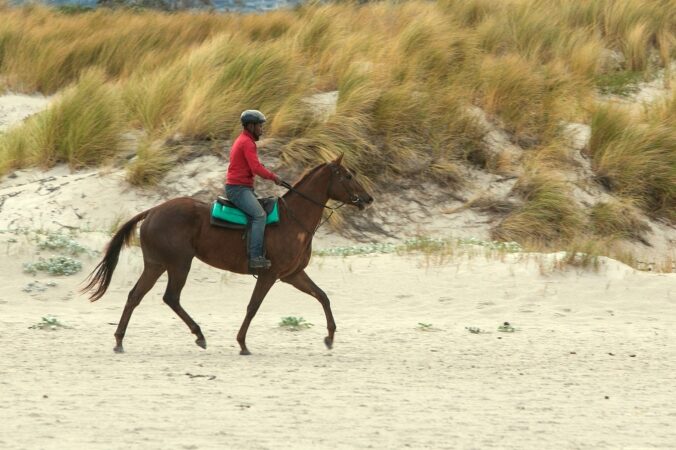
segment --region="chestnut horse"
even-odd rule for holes
[[[90,301],[94,301],[102,297],[108,288],[123,245],[128,245],[138,222],[143,221],[139,232],[144,264],[143,272],[129,294],[115,334],[116,341],[115,352],[123,352],[123,339],[131,316],[134,310],[164,272],[168,272],[168,281],[163,300],[186,324],[197,337],[196,344],[206,349],[206,341],[199,326],[180,305],[180,295],[195,257],[216,268],[242,274],[248,274],[248,263],[242,231],[215,227],[210,224],[210,205],[190,198],[183,197],[170,200],[135,216],[119,229],[108,244],[104,257],[91,274],[82,292],[91,291]],[[250,355],[245,342],[248,328],[266,295],[275,282],[279,279],[316,298],[322,305],[327,320],[328,335],[324,341],[328,348],[332,347],[336,327],[327,295],[314,283],[304,271],[310,259],[312,238],[319,224],[327,201],[331,199],[363,209],[374,200],[347,169],[341,165],[342,156],[333,162],[321,164],[307,173],[279,200],[280,222],[275,226],[266,227],[265,237],[266,255],[272,264],[271,268],[260,272],[243,321],[237,336],[242,355]]]

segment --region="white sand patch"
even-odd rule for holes
[[[337,103],[339,94],[338,91],[328,91],[330,92],[319,93],[311,96],[303,100],[324,120],[326,120],[336,112]]]
[[[50,98],[40,95],[7,94],[0,96],[0,132],[9,128],[10,126],[23,120],[31,115],[43,110],[49,105]]]

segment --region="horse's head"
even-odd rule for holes
[[[356,179],[353,173],[341,165],[342,155],[334,161],[328,164],[327,166],[331,172],[331,179],[328,192],[329,198],[338,201],[356,206],[361,210],[372,203],[374,199]]]

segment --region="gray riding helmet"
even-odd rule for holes
[[[240,119],[243,126],[245,126],[249,123],[253,123],[256,124],[261,123],[265,123],[266,119],[265,115],[261,112],[257,110],[246,110],[241,113]]]

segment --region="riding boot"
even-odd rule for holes
[[[269,269],[271,266],[271,261],[262,256],[257,256],[259,257],[254,257],[249,260],[249,268],[252,269]]]

